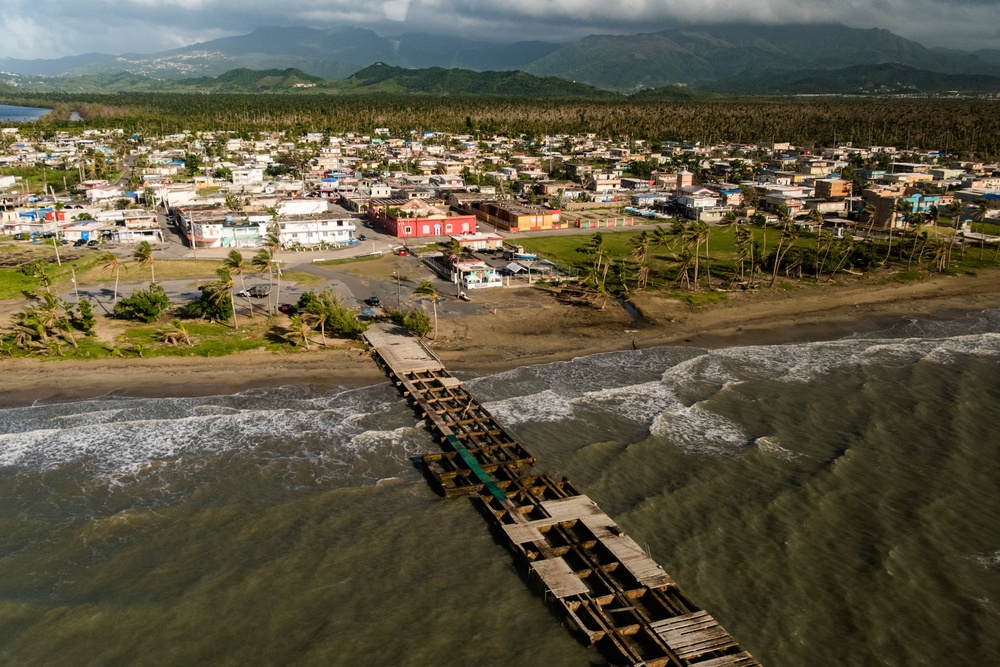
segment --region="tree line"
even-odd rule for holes
[[[947,149],[951,154],[991,161],[1000,157],[1000,105],[996,101],[856,98],[813,98],[677,100],[639,100],[623,97],[610,100],[514,100],[506,98],[404,95],[320,96],[217,94],[212,95],[137,93],[97,94],[4,94],[3,103],[52,107],[54,112],[35,122],[39,130],[78,127],[67,119],[76,110],[89,128],[124,128],[129,134],[162,135],[188,130],[324,132],[371,132],[377,127],[388,127],[399,137],[415,129],[511,136],[593,132],[605,137],[676,141],[755,143],[785,140],[807,148],[851,142],[857,145],[885,145],[903,148]]]

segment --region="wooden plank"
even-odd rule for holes
[[[537,527],[529,524],[506,524],[501,527],[508,537],[513,543],[518,545],[538,541],[544,541],[544,537]]]
[[[713,652],[729,650],[737,646],[735,641],[707,612],[700,611],[661,621],[654,622],[650,624],[659,637],[681,658],[687,660]]]
[[[695,667],[760,667],[760,663],[748,652],[745,651],[734,654],[711,659],[705,661],[691,662],[690,664]]]
[[[598,506],[586,494],[572,497],[547,501],[540,503],[543,509],[552,517],[561,521],[568,521],[598,514],[604,514]]]
[[[529,564],[530,569],[538,575],[550,593],[558,599],[579,595],[585,595],[590,592],[589,588],[580,578],[579,579],[563,558],[550,558],[533,562]]]
[[[638,583],[651,588],[659,588],[676,585],[661,567],[643,551],[635,541],[625,535],[618,525],[608,516],[587,496],[581,495],[568,498],[542,502],[542,506],[552,517],[565,521],[576,519],[582,521],[591,531],[636,579]]]

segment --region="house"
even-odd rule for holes
[[[269,216],[264,215],[251,217],[244,214],[222,210],[210,212],[191,213],[187,218],[188,242],[198,248],[226,248],[259,247],[266,233],[266,227]]]
[[[61,228],[61,234],[62,238],[69,242],[99,240],[101,237],[101,231],[105,228],[113,229],[113,226],[109,227],[104,221],[96,220],[82,220]]]
[[[352,241],[356,226],[354,219],[348,211],[338,206],[328,204],[328,208],[325,212],[285,215],[279,214],[278,220],[279,238],[285,247],[347,244]],[[324,204],[328,203],[320,200]]]
[[[852,185],[851,181],[830,178],[832,179],[817,179],[814,183],[816,197],[826,200],[847,198],[852,195]]]
[[[583,182],[585,189],[597,192],[605,193],[621,187],[621,178],[612,171],[602,171],[600,172],[592,172],[584,177]]]
[[[535,206],[491,201],[469,202],[479,219],[495,227],[509,231],[524,231],[562,228],[561,211],[557,209],[549,209],[542,206]]]
[[[473,261],[454,260],[451,267],[451,279],[453,283],[457,284],[463,289],[480,289],[492,287],[501,287],[503,283],[502,277],[497,269],[477,260]]]
[[[448,235],[476,233],[477,228],[476,215],[456,214],[447,207],[442,200],[400,199],[372,199],[368,217],[376,228],[384,233],[400,238],[436,237]]]
[[[458,243],[463,249],[467,249],[471,251],[492,250],[497,250],[503,247],[504,238],[500,235],[481,233],[473,233],[469,234],[461,234],[451,236],[451,240]]]
[[[263,184],[264,170],[259,167],[245,167],[243,168],[233,169],[231,175],[233,186],[250,187]]]

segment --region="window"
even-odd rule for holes
[[[422,234],[427,235],[430,233],[430,229],[429,225],[423,225],[422,228]]]
[[[412,227],[408,225],[404,227],[404,234],[408,235],[412,234]]]

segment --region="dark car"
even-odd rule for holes
[[[297,309],[293,304],[284,303],[279,305],[278,310],[282,313],[288,315],[293,315],[297,313]]]
[[[76,247],[81,247],[87,244],[87,240],[81,238],[75,241],[74,240],[73,246]]]
[[[372,296],[364,300],[365,304],[372,307],[381,307],[381,302],[379,296]]]
[[[29,240],[30,235],[26,233],[19,233],[21,232],[13,234],[13,239],[16,241],[20,241]]]
[[[98,247],[100,243],[97,239],[93,239],[91,240],[90,240],[86,243],[87,247],[94,248]]]
[[[366,241],[367,239],[366,235],[362,234],[357,237],[359,241]]]

